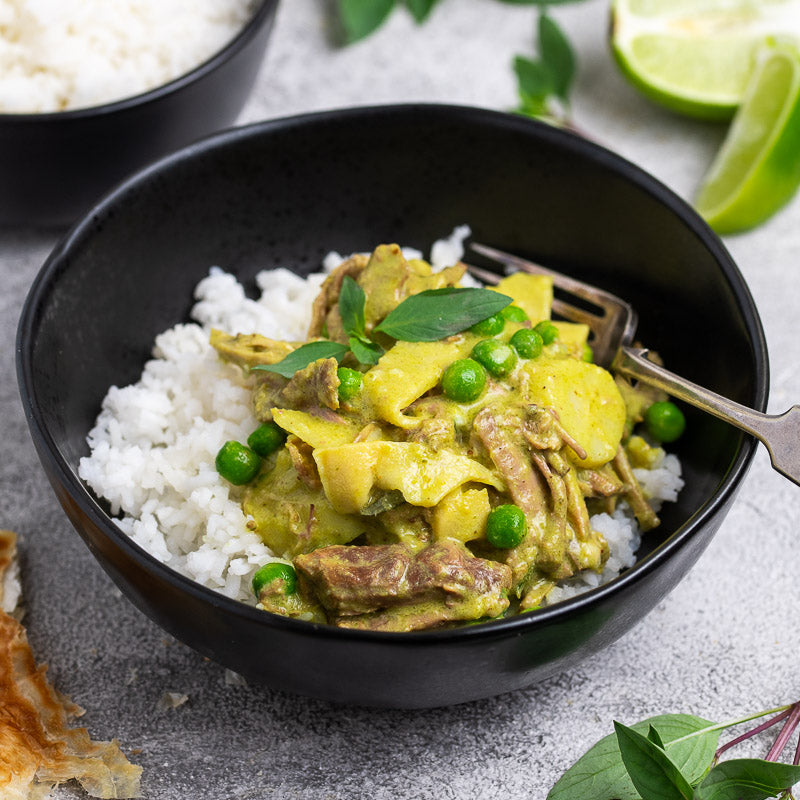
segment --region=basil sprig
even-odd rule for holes
[[[518,113],[552,122],[568,125],[567,113],[570,93],[576,72],[576,58],[568,37],[557,23],[546,11],[551,6],[577,2],[581,0],[502,0],[504,4],[535,6],[539,9],[535,40],[538,57],[533,58],[525,55],[517,55],[513,62],[520,102],[516,109]],[[345,42],[349,44],[369,36],[385,22],[396,7],[405,6],[417,23],[423,23],[440,0],[338,0],[339,19],[343,29]]]
[[[376,365],[384,350],[368,338],[365,327],[365,307],[366,299],[364,291],[349,275],[343,279],[338,304],[340,314],[344,328],[349,338],[349,347],[355,357],[361,364]]]
[[[538,17],[536,42],[538,58],[516,55],[513,64],[516,75],[520,102],[517,112],[533,117],[551,119],[558,118],[558,113],[553,110],[551,101],[554,98],[563,105],[568,105],[570,92],[576,73],[576,59],[569,40],[554,19],[542,11]]]
[[[644,720],[628,727],[618,722],[614,722],[615,732],[601,739],[568,769],[547,795],[547,800],[627,800],[763,800],[779,796],[787,798],[791,786],[800,780],[800,766],[773,761],[800,725],[800,702],[790,706],[768,710],[726,723],[714,723],[695,716],[679,714],[663,715]],[[787,721],[766,759],[733,759],[719,762],[720,753],[783,720]],[[773,718],[718,749],[719,731],[774,713]]]
[[[397,340],[415,342],[436,341],[461,332],[501,310],[512,302],[512,298],[492,290],[472,288],[443,288],[424,291],[408,297],[395,307],[374,330]],[[366,296],[363,290],[350,276],[346,276],[341,285],[338,306],[343,326],[348,336],[348,345],[324,339],[305,344],[293,351],[277,364],[257,365],[251,369],[273,372],[291,379],[295,372],[322,358],[336,358],[339,362],[349,350],[360,364],[375,365],[385,350],[367,336],[365,317]]]
[[[436,341],[461,332],[503,309],[512,302],[512,298],[492,290],[475,288],[441,288],[422,292],[408,297],[386,316],[374,330],[398,340],[414,342]]]

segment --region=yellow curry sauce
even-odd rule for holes
[[[555,321],[558,336],[534,358],[519,357],[508,375],[490,378],[478,398],[465,403],[448,398],[441,389],[442,373],[455,361],[468,357],[484,337],[469,329],[438,341],[396,341],[374,330],[406,297],[426,290],[458,285],[465,269],[460,264],[437,273],[424,261],[406,260],[397,245],[381,245],[369,256],[353,256],[329,275],[315,303],[309,338],[348,343],[338,304],[343,281],[350,277],[363,289],[366,332],[385,350],[375,365],[359,364],[349,351],[340,362],[362,373],[360,392],[344,401],[339,396],[339,365],[335,358],[318,359],[289,377],[251,369],[258,364],[274,365],[302,344],[272,341],[256,334],[232,335],[214,330],[210,341],[224,359],[240,365],[252,380],[254,410],[260,422],[274,423],[287,434],[285,443],[264,460],[257,477],[242,489],[241,503],[250,525],[277,556],[293,564],[297,587],[279,579],[259,588],[260,606],[269,611],[351,628],[390,631],[420,630],[536,609],[557,581],[582,570],[602,570],[609,547],[590,522],[590,511],[611,510],[619,499],[628,502],[644,531],[658,522],[632,472],[629,456],[646,461],[649,448],[636,436],[632,452],[625,447],[645,403],[634,388],[584,358],[589,330],[583,325]],[[494,287],[525,312],[528,320],[508,320],[493,338],[507,343],[517,331],[551,317],[552,283],[548,277],[516,273]],[[513,547],[497,547],[486,538],[487,519],[494,508],[512,504],[524,514],[525,534]]]

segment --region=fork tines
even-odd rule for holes
[[[470,243],[471,249],[485,257],[504,266],[507,274],[516,271],[550,276],[555,287],[566,293],[580,299],[598,309],[599,314],[557,297],[553,299],[552,309],[556,314],[568,321],[587,324],[593,335],[591,343],[597,363],[610,364],[620,344],[632,337],[636,324],[636,316],[630,305],[613,294],[533,262],[479,243]],[[501,278],[497,273],[467,264],[469,273],[488,284],[497,284]]]

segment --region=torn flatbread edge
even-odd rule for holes
[[[0,530],[0,609],[18,619],[21,618],[20,600],[21,596],[21,586],[19,574],[19,567],[17,559],[16,534],[7,530]]]
[[[46,665],[37,666],[23,626],[5,611],[0,611],[0,796],[6,800],[44,800],[55,785],[75,778],[91,796],[102,798],[131,798],[140,796],[141,767],[130,763],[120,749],[117,741],[93,743],[86,728],[68,728],[69,720],[83,713],[81,708],[56,691],[46,679]],[[15,560],[16,536],[8,531],[2,531],[0,537],[0,583],[5,584],[5,578]],[[4,609],[9,599],[0,597]]]

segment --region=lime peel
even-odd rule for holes
[[[648,98],[672,110],[700,118],[715,120],[731,119],[741,101],[753,67],[755,50],[769,36],[796,43],[800,41],[800,0],[770,0],[764,3],[753,0],[613,0],[611,42],[614,56],[625,77]]]
[[[791,199],[800,184],[800,52],[795,46],[784,43],[767,43],[758,52],[755,67],[742,101],[726,137],[699,190],[695,204],[697,209],[715,231],[722,234],[733,233],[751,228],[766,220]]]

